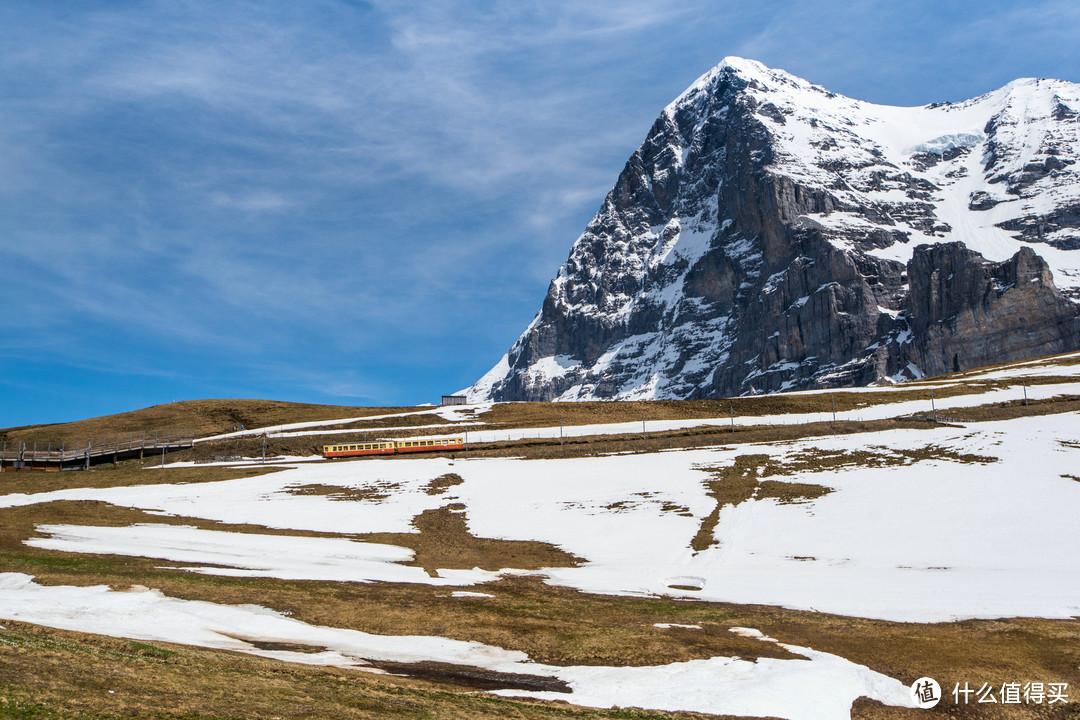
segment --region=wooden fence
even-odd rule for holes
[[[147,452],[169,451],[193,447],[195,434],[193,430],[170,430],[141,431],[72,443],[60,443],[37,441],[0,441],[0,470],[21,469],[54,469],[81,464],[88,465],[95,461],[111,458],[114,462],[122,456],[129,457],[137,454],[140,458]]]

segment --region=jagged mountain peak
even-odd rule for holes
[[[1063,81],[1019,80],[967,102],[900,108],[854,100],[752,60],[727,57],[664,108],[552,282],[541,310],[504,359],[469,391],[475,399],[681,398],[903,379],[975,364],[975,356],[946,358],[957,336],[970,340],[983,330],[953,318],[954,333],[940,333],[921,324],[930,306],[914,297],[911,263],[926,272],[924,257],[959,258],[957,267],[977,264],[966,250],[980,254],[980,268],[960,295],[919,282],[978,316],[1034,302],[1057,319],[1018,344],[999,336],[992,346],[1021,354],[1080,342],[1073,299],[1080,299],[1080,149],[1076,120],[1080,87]],[[1021,248],[1034,249],[1051,283],[1005,282]],[[915,248],[941,244],[951,247],[944,255]]]
[[[747,86],[756,83],[754,87],[768,91],[786,87],[794,89],[806,89],[827,94],[831,94],[827,90],[783,70],[771,68],[755,60],[732,56],[727,56],[717,65],[694,81],[687,89],[668,105],[666,110],[682,104],[688,100],[703,92],[708,92],[714,89],[717,83],[737,79]]]

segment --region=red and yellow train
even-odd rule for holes
[[[416,440],[388,441],[342,444],[326,445],[323,449],[323,458],[331,458],[370,455],[380,455],[447,450],[459,450],[465,448],[462,438],[449,438],[436,440]]]

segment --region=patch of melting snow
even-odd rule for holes
[[[555,666],[531,662],[526,654],[476,642],[424,636],[381,636],[347,629],[310,625],[257,605],[226,605],[168,597],[158,590],[134,587],[123,593],[106,587],[41,586],[23,573],[0,573],[0,617],[57,628],[148,641],[170,642],[243,652],[290,662],[369,669],[368,662],[417,663],[427,661],[482,668],[498,672],[559,678],[571,687],[571,694],[547,691],[498,690],[496,694],[560,700],[591,707],[638,707],[657,710],[777,717],[800,720],[848,720],[852,703],[863,695],[889,705],[911,707],[908,688],[899,681],[831,654],[794,646],[781,646],[806,659],[794,660],[759,658],[755,661],[719,657],[647,667]],[[325,649],[319,652],[259,649],[271,643]]]
[[[286,579],[350,582],[397,582],[459,586],[496,580],[501,573],[480,570],[440,569],[437,577],[430,576],[423,568],[400,564],[413,560],[414,551],[400,546],[334,538],[228,532],[173,525],[137,524],[124,527],[61,525],[38,525],[35,530],[48,536],[26,539],[25,544],[31,547],[67,552],[93,553],[157,558],[182,563],[202,563],[180,569],[198,573],[236,577],[272,577]]]
[[[739,627],[729,628],[729,632],[745,637],[757,639],[767,642],[777,643],[775,642],[779,642],[775,639],[765,635],[759,630],[751,628]]]

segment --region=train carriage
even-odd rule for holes
[[[451,439],[429,440],[413,440],[399,441],[395,443],[396,448],[396,452],[401,453],[443,450],[454,450],[463,448],[463,441],[459,438],[449,438]]]
[[[349,444],[337,444],[324,446],[323,457],[330,458],[369,455],[394,454],[395,450],[395,442],[387,441],[385,442],[353,443]]]
[[[412,440],[338,444],[324,446],[322,455],[326,458],[333,458],[372,455],[380,455],[448,450],[459,450],[464,448],[463,438],[447,438],[432,440]]]

